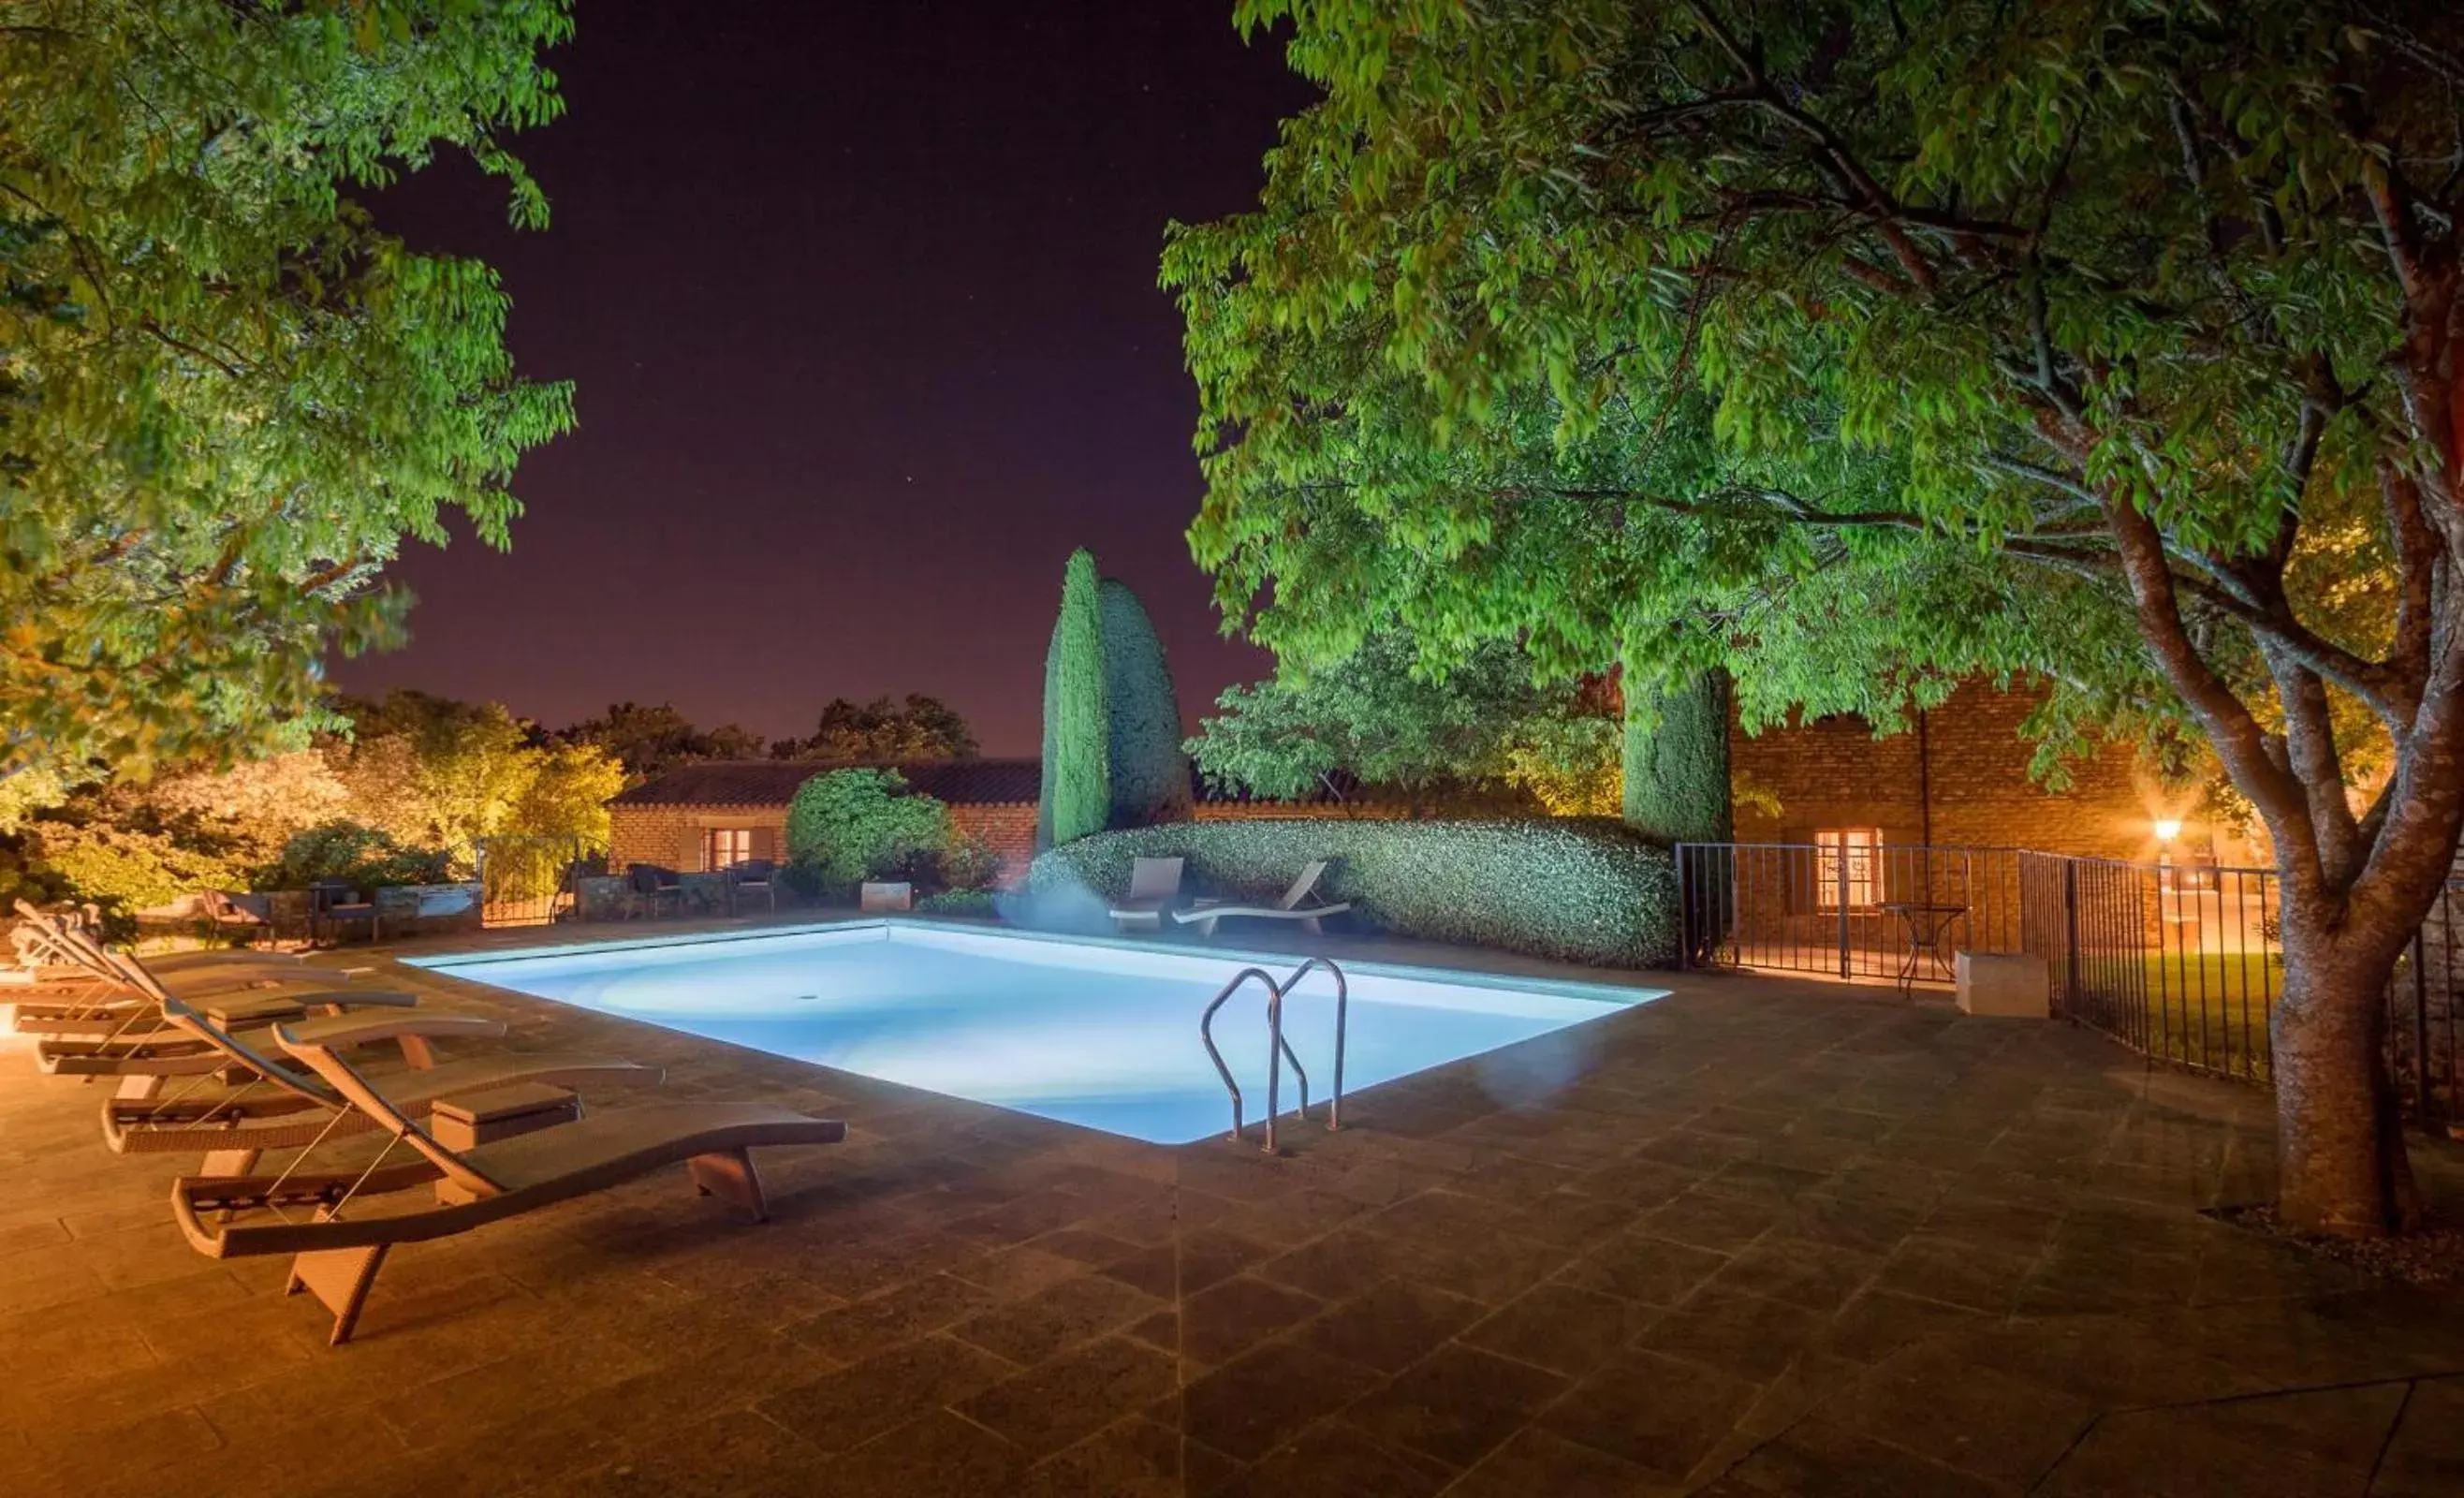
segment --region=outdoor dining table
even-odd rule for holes
[[[1879,909],[1898,916],[1907,936],[1907,952],[1897,977],[1903,995],[1909,994],[1928,957],[1937,976],[1947,979],[1953,977],[1953,964],[1944,950],[1944,943],[1953,928],[1969,913],[1967,904],[1922,901],[1891,901],[1880,903]]]

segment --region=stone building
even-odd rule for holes
[[[840,768],[897,769],[912,789],[947,804],[956,828],[985,843],[1001,859],[1004,880],[1023,871],[1033,855],[1041,769],[1033,759],[985,759],[877,765],[843,765],[786,760],[706,761],[678,766],[611,799],[611,867],[620,871],[638,864],[654,864],[685,872],[720,869],[746,859],[783,859],[787,811],[797,789],[814,775]]]

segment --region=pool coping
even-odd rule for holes
[[[896,914],[764,925],[754,929],[674,933],[655,937],[617,937],[601,940],[398,956],[393,960],[438,975],[498,987],[466,969],[525,959],[728,943],[828,933],[910,928],[1057,945],[1083,946],[1241,962],[1268,972],[1308,962],[1314,954],[1154,940],[1111,934],[1077,934],[1028,930],[1002,924]],[[1326,954],[1342,971],[1507,992],[1518,992],[1601,1002],[1623,1010],[1671,996],[1668,987],[1565,979],[1520,973],[1392,961],[1377,958],[1341,958]]]

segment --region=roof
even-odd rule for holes
[[[897,769],[912,789],[956,805],[1034,804],[1040,795],[1040,764],[1035,759],[983,759],[967,760],[856,763],[766,760],[696,761],[671,769],[612,798],[609,805],[676,805],[786,806],[802,783],[816,775],[842,768]]]

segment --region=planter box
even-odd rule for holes
[[[2044,1019],[2049,1017],[2050,976],[2043,958],[2021,954],[1978,954],[1959,952],[1955,960],[1957,1005],[1961,1012],[1982,1016]]]
[[[910,910],[913,906],[913,888],[911,883],[900,881],[869,881],[861,884],[859,909],[865,912],[897,912]]]
[[[379,888],[370,892],[377,909],[377,917],[385,936],[406,936],[476,930],[482,927],[481,884],[473,882]]]

